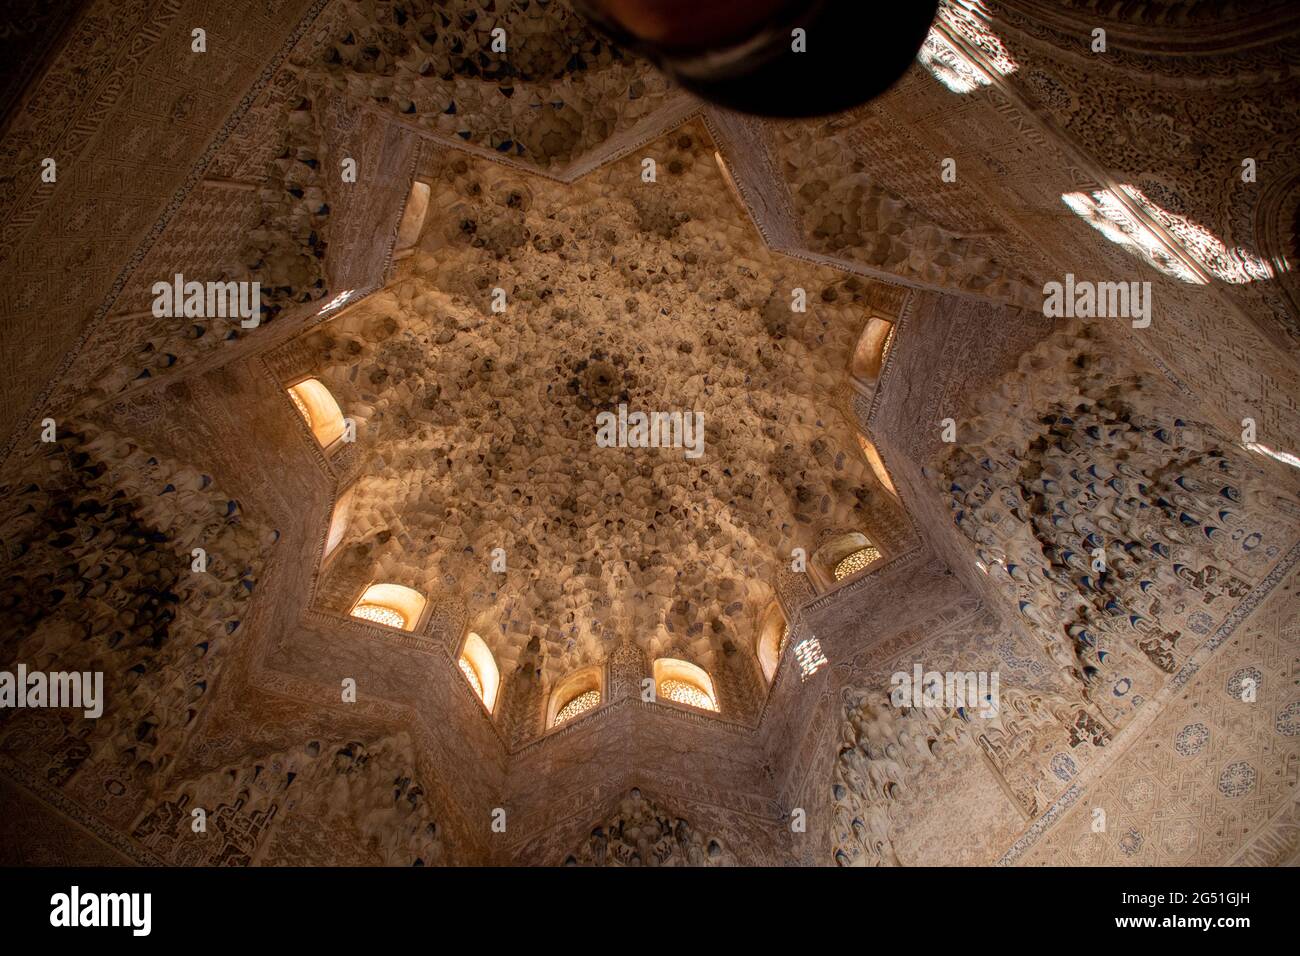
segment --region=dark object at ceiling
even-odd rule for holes
[[[621,46],[646,57],[685,88],[718,105],[754,115],[792,118],[825,115],[855,107],[885,92],[906,72],[922,45],[937,12],[938,0],[617,0],[573,0],[582,13]],[[802,29],[805,49],[799,53],[794,48],[797,29]]]

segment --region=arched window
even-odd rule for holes
[[[573,673],[565,677],[552,692],[548,709],[547,727],[555,727],[574,719],[598,706],[602,700],[602,669],[598,667],[591,667]]]
[[[467,637],[458,662],[460,669],[489,712],[493,710],[500,684],[499,670],[491,652],[481,637],[472,631]]]
[[[882,553],[864,533],[854,531],[837,534],[823,543],[814,553],[809,563],[809,569],[815,582],[824,590],[859,573],[882,557]]]
[[[398,629],[412,631],[418,624],[426,602],[420,593],[403,585],[380,583],[368,586],[351,610],[351,616]]]
[[[864,455],[874,475],[883,487],[897,498],[897,492],[885,468],[883,461],[874,445],[863,436],[859,434],[858,439]]]
[[[346,532],[350,519],[353,500],[354,487],[349,487],[338,498],[333,509],[324,552],[324,556],[330,555],[338,545]]]
[[[315,437],[322,447],[327,447],[344,435],[345,425],[340,408],[329,390],[319,380],[308,378],[289,388],[288,393],[296,408],[311,429]]]
[[[770,684],[775,674],[788,637],[788,626],[778,601],[773,601],[764,614],[758,633],[756,645],[756,654],[765,679]]]
[[[852,552],[836,563],[833,571],[835,579],[839,581],[851,576],[864,569],[880,557],[880,552],[872,546],[867,545]]]
[[[718,710],[712,682],[707,672],[693,664],[675,659],[661,658],[655,661],[653,670],[658,698],[713,712]]]
[[[414,182],[410,191],[399,226],[394,255],[399,258],[410,252],[418,242],[427,212],[430,196],[430,186],[422,182]]]
[[[850,373],[853,378],[863,385],[875,386],[893,343],[895,326],[892,321],[879,317],[872,317],[866,324],[860,337],[852,358]]]

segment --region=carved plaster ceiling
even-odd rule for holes
[[[648,64],[625,53],[596,33],[563,2],[555,0],[459,0],[397,4],[364,0],[334,5],[327,19],[328,39],[305,68],[313,80],[368,102],[425,131],[439,133],[539,168],[564,165],[647,116],[676,93],[669,82]]]
[[[955,818],[931,796],[967,791],[990,828],[958,849],[967,862],[1029,852],[1022,827],[1045,807],[1066,811],[1103,746],[1123,752],[1163,697],[1209,660],[1216,726],[1245,726],[1224,686],[1264,667],[1268,694],[1287,684],[1293,584],[1238,650],[1234,629],[1295,567],[1300,510],[1233,439],[1243,405],[1281,448],[1295,435],[1294,272],[1244,285],[1183,286],[1094,235],[1061,198],[1132,183],[1176,245],[1210,232],[1236,249],[1295,253],[1293,15],[1277,0],[1256,4],[990,0],[985,33],[950,15],[943,72],[920,65],[871,106],[827,120],[775,124],[704,107],[589,31],[562,0],[295,0],[212,13],[210,71],[192,69],[182,4],[92,0],[70,15],[67,49],[28,92],[6,81],[0,97],[24,100],[0,147],[18,170],[71,143],[57,186],[0,176],[0,279],[16,292],[0,312],[20,352],[1,385],[13,434],[0,485],[5,542],[0,617],[10,661],[105,670],[109,708],[102,722],[10,711],[0,722],[3,779],[66,811],[135,862],[501,862],[664,863],[911,861],[950,841]],[[924,650],[962,669],[1006,667],[1009,715],[980,752],[953,720],[881,719],[883,677]],[[1039,289],[1064,271],[1153,278],[1163,304],[1152,332],[1048,333]],[[262,324],[151,314],[151,283],[182,271],[190,278],[261,281]],[[704,450],[599,447],[596,415],[618,408],[703,415]],[[892,560],[825,594],[788,571],[792,549],[866,532]],[[716,713],[641,702],[635,694],[661,655],[698,663],[719,688]],[[420,634],[343,617],[375,580],[416,588],[435,608]],[[357,427],[356,442],[321,451],[284,390],[307,375],[322,381]],[[770,676],[751,658],[774,595],[830,666],[803,676],[790,652]],[[605,663],[600,709],[542,735],[547,696],[578,668]],[[889,365],[870,389],[847,381],[853,350],[872,314],[899,318]],[[469,630],[481,634],[500,666],[499,706],[485,710],[456,661]],[[228,840],[194,843],[185,816],[194,804],[234,809]],[[1290,695],[1252,713],[1257,739],[1295,735]],[[423,229],[392,255],[411,182],[430,188]],[[26,3],[16,70],[34,77],[48,51],[22,45],[45,13]],[[1102,529],[1116,575],[1097,584],[1079,554]],[[337,548],[323,556],[331,497],[349,493],[349,522]],[[1206,727],[1178,720],[1151,747],[1181,755]],[[883,491],[864,459],[857,432],[873,438],[899,492]],[[1077,41],[1097,19],[1112,30],[1112,57],[1098,61]],[[1277,169],[1259,191],[1234,177],[1241,155]],[[1261,800],[1248,817],[1230,802],[1219,816],[1263,828],[1278,804]],[[781,810],[808,807],[810,840],[791,844]],[[504,803],[514,829],[506,846],[483,823]],[[962,421],[962,447],[937,448],[944,414]],[[1204,775],[1227,801],[1240,798],[1238,772]],[[55,417],[58,440],[39,444],[23,426]],[[356,705],[333,700],[355,674],[363,690]],[[939,180],[939,161],[952,155],[960,178]],[[340,181],[342,159],[358,159],[361,177]],[[1158,209],[1197,220],[1184,235]],[[1290,39],[1265,45],[1274,14]],[[1084,469],[1109,476],[1094,494]]]
[[[396,581],[434,597],[458,599],[499,658],[512,663],[532,635],[542,634],[551,678],[602,659],[626,637],[652,655],[684,657],[710,669],[721,656],[752,649],[758,618],[773,597],[772,585],[796,545],[812,551],[821,532],[872,528],[872,509],[888,505],[835,401],[871,307],[891,298],[880,284],[770,253],[730,190],[704,125],[697,120],[568,186],[474,157],[445,152],[429,165],[430,212],[417,246],[384,290],[309,334],[303,343],[321,379],[358,424],[362,453],[348,537],[328,567],[324,591],[342,611],[368,579]],[[704,417],[702,456],[690,457],[683,448],[604,448],[595,442],[598,412],[696,412]],[[656,182],[642,181],[642,156],[656,159]],[[492,551],[503,548],[507,572],[492,571]],[[505,312],[491,309],[496,288],[505,291]],[[808,297],[805,312],[793,308],[799,289]]]

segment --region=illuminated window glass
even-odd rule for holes
[[[802,680],[806,680],[828,662],[823,652],[819,641],[813,636],[798,643],[793,650],[800,668]]]
[[[708,673],[703,668],[686,661],[670,658],[659,658],[654,663],[653,671],[658,698],[709,711],[718,711],[713,683]]]
[[[891,324],[881,349],[880,365],[883,367],[887,359],[895,339],[896,325]]]
[[[600,692],[596,690],[589,690],[572,699],[557,712],[554,722],[554,726],[558,726],[596,707],[600,702]]]
[[[660,695],[670,700],[705,710],[716,711],[717,707],[711,697],[695,686],[684,681],[673,679],[665,679],[660,682],[659,689]]]
[[[478,696],[483,699],[483,689],[477,673],[467,659],[463,657],[458,661],[461,670]]]
[[[835,565],[833,573],[836,580],[839,581],[862,570],[881,556],[879,550],[874,547],[869,546],[854,551],[842,559]]]
[[[368,604],[360,604],[353,609],[352,616],[393,627],[400,628],[405,628],[406,624],[405,618],[395,610],[378,605]]]
[[[388,583],[378,583],[368,586],[351,610],[353,617],[404,630],[413,630],[419,622],[426,603],[422,594],[406,586]]]

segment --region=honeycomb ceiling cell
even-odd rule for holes
[[[363,461],[353,496],[353,524],[329,575],[365,574],[466,603],[472,625],[502,662],[514,662],[532,635],[541,635],[550,678],[601,660],[626,636],[654,656],[674,656],[711,668],[719,655],[753,647],[756,622],[794,545],[811,547],[820,531],[866,527],[878,487],[836,402],[855,343],[866,321],[871,282],[770,254],[725,185],[704,126],[693,122],[569,186],[454,152],[441,156],[430,176],[430,212],[416,248],[384,291],[307,336],[323,381],[358,422]],[[597,415],[640,411],[703,415],[704,440],[699,458],[691,449],[599,447]],[[655,182],[643,180],[644,159],[655,160]],[[500,547],[507,571],[492,571],[493,552]],[[796,288],[805,290],[807,310],[795,311]]]
[[[331,12],[329,38],[308,68],[319,80],[391,113],[408,123],[543,169],[569,162],[637,123],[676,94],[671,83],[648,64],[608,42],[561,0],[495,3],[490,0],[421,0],[400,4],[359,0],[341,5]]]

